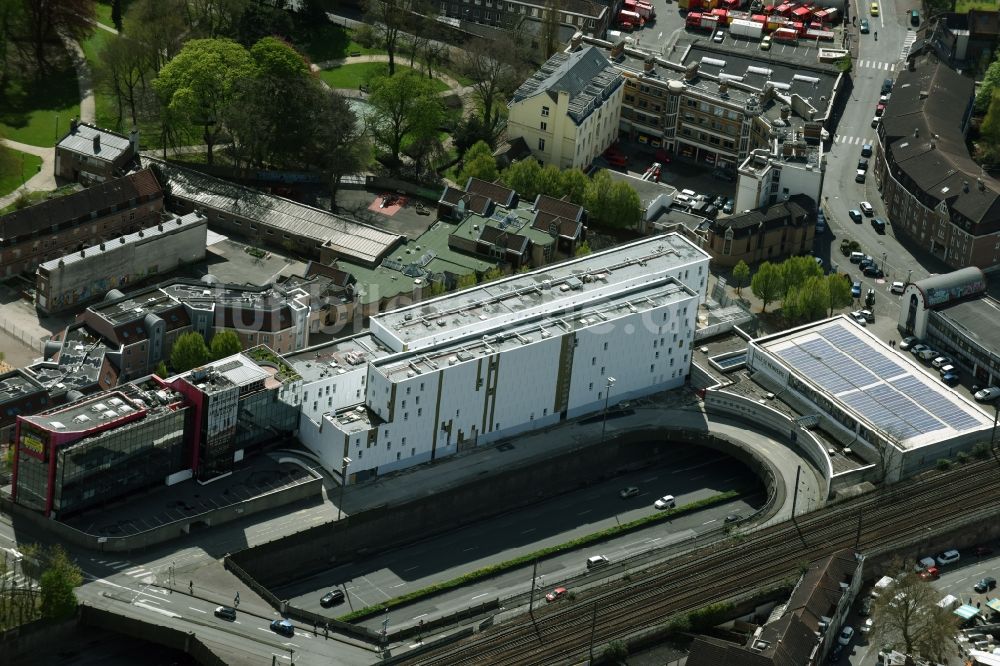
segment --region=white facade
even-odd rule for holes
[[[597,411],[604,405],[683,385],[689,370],[698,306],[705,299],[709,256],[678,234],[656,237],[372,317],[372,336],[393,352],[369,357],[363,376],[358,369],[302,383],[300,438],[332,472],[339,473],[342,459],[349,456],[351,476],[381,474]]]
[[[781,157],[772,156],[766,148],[753,151],[738,169],[738,182],[734,208],[736,212],[756,209],[776,203],[796,194],[803,194],[817,202],[821,201],[821,197],[825,167],[825,160],[821,144],[815,159],[805,160],[786,160]]]

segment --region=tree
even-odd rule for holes
[[[794,285],[799,286],[803,285],[808,278],[814,276],[822,276],[823,272],[821,268],[812,256],[793,256],[786,259],[779,264],[782,277],[782,283],[783,291],[781,295],[783,297],[785,292]]]
[[[264,38],[272,36],[289,37],[294,31],[292,14],[284,8],[263,2],[251,2],[244,10],[235,27],[235,39],[248,48]],[[317,21],[323,23],[329,23],[325,16]]]
[[[109,88],[115,96],[118,112],[116,127],[121,129],[126,106],[130,113],[132,125],[138,125],[138,106],[145,87],[146,79],[152,74],[147,47],[133,39],[118,35],[108,40],[100,53],[100,62],[97,74],[99,82]]]
[[[550,58],[556,51],[560,43],[559,35],[561,23],[560,18],[562,11],[562,0],[546,0],[542,21],[540,46],[544,60]]]
[[[476,115],[470,115],[469,117],[460,119],[452,135],[453,145],[460,154],[464,154],[471,146],[480,141],[490,144],[492,140],[492,133],[483,125],[483,121]]]
[[[851,286],[850,281],[844,279],[843,274],[832,274],[825,276],[828,283],[827,291],[828,301],[828,316],[832,316],[834,309],[839,309],[848,306],[852,301],[850,290]]]
[[[993,93],[1000,81],[1000,58],[996,58],[988,67],[983,77],[975,97],[975,109],[977,113],[985,113],[993,98]]]
[[[210,349],[212,360],[217,360],[237,354],[243,350],[242,344],[236,333],[230,330],[226,329],[218,332],[213,336]]]
[[[399,164],[399,154],[405,141],[421,141],[432,135],[436,135],[444,115],[444,111],[439,96],[435,93],[430,81],[412,72],[406,72],[400,75],[375,77],[370,84],[369,102],[373,110],[367,118],[368,127],[377,145],[388,152],[388,156],[394,164]]]
[[[744,260],[740,260],[734,268],[732,272],[732,279],[737,290],[737,295],[741,295],[741,289],[749,283],[750,271],[749,267]]]
[[[876,597],[872,610],[873,623],[872,644],[892,644],[900,646],[905,653],[920,656],[938,663],[945,662],[958,630],[957,622],[951,610],[937,605],[940,593],[911,569],[899,563],[898,569],[902,572]]]
[[[365,22],[373,26],[381,44],[385,49],[389,58],[388,65],[388,72],[390,77],[395,75],[395,56],[397,51],[402,30],[407,23],[412,10],[413,0],[364,0],[363,7],[365,14]]]
[[[237,43],[227,39],[196,39],[186,43],[178,54],[160,72],[154,84],[166,113],[166,124],[180,123],[203,126],[203,140],[207,147],[207,159],[209,164],[213,164],[213,147],[223,133],[222,113],[232,101],[238,80],[252,77],[255,69],[253,60],[247,50]]]
[[[561,174],[559,188],[563,196],[568,196],[569,200],[578,205],[585,205],[586,193],[590,180],[580,169],[572,168],[564,170]]]
[[[156,366],[153,373],[161,378],[167,378],[169,375],[165,362],[161,360]]]
[[[112,0],[111,9],[111,19],[115,28],[120,34],[123,30],[123,21],[122,0]]]
[[[763,262],[758,268],[751,281],[751,289],[753,294],[763,302],[762,312],[766,311],[767,305],[781,297],[784,290],[784,285],[780,268],[776,265],[769,262]]]
[[[188,30],[183,20],[185,0],[134,0],[127,9],[124,21],[126,35],[145,48],[147,53],[147,61],[154,72],[159,72],[165,64],[179,52]]]
[[[62,547],[57,545],[50,552],[47,566],[40,578],[41,596],[41,610],[44,617],[52,619],[60,619],[72,616],[75,611],[77,604],[74,589],[81,584],[83,579],[80,570],[72,561]]]
[[[787,288],[783,303],[783,313],[788,320],[795,321],[812,321],[822,318],[826,313],[829,297],[828,293],[829,283],[824,276],[809,276],[804,282],[786,283]]]
[[[502,172],[502,180],[507,186],[514,190],[525,200],[533,200],[539,192],[538,188],[541,177],[542,168],[538,162],[530,158],[515,162]]]
[[[991,98],[984,118],[980,126],[980,140],[978,144],[981,159],[985,162],[994,162],[1000,150],[1000,89],[995,89]]]
[[[576,248],[575,256],[579,257],[588,255],[592,253],[588,240],[584,242]]]
[[[562,185],[562,172],[556,165],[550,164],[542,168],[539,182],[537,186],[538,192],[556,198],[561,198],[563,194]]]
[[[589,218],[596,223],[615,228],[631,228],[638,224],[642,215],[641,201],[636,192],[628,183],[621,181],[613,181],[607,171],[601,169],[592,179],[585,197]]]
[[[171,349],[170,361],[173,368],[176,372],[180,373],[205,364],[210,360],[210,353],[203,336],[199,333],[193,331],[179,336]]]
[[[504,272],[498,267],[493,267],[484,273],[479,283],[484,283],[494,281],[504,277]]]
[[[185,20],[191,32],[198,36],[207,38],[230,37],[236,37],[236,29],[251,0],[187,0],[183,3]]]
[[[80,42],[92,33],[96,19],[95,0],[31,0],[25,3],[25,28],[34,51],[34,55],[39,77],[45,71],[47,63],[46,54],[46,45],[51,41],[58,41],[60,33]]]
[[[477,281],[475,273],[469,273],[471,274],[464,275],[458,278],[457,283],[457,289],[463,289],[468,288],[476,285]]]
[[[495,129],[499,115],[494,113],[494,108],[498,106],[504,96],[512,92],[520,82],[512,58],[517,49],[498,49],[492,40],[476,39],[466,44],[462,50],[458,62],[459,70],[472,79],[473,92],[482,108],[483,123],[491,132]]]
[[[459,184],[463,186],[471,176],[489,182],[495,181],[498,176],[498,171],[495,158],[489,145],[484,141],[479,141],[466,152],[463,158],[463,167],[459,177]]]

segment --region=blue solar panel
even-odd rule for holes
[[[978,420],[913,376],[906,365],[881,353],[861,339],[841,321],[815,332],[821,337],[804,340],[775,353],[825,392],[835,396],[891,436],[903,439],[942,430],[946,425],[958,431],[971,429],[981,426]],[[913,398],[919,395],[919,402]]]

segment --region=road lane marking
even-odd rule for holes
[[[485,593],[472,597],[471,601],[482,597],[488,596],[488,593]]]
[[[207,611],[199,609],[193,607],[189,607],[189,609],[195,611],[195,612],[199,612],[205,614],[207,614]]]
[[[703,523],[703,525],[707,525],[714,522],[717,522],[717,519],[713,519]]]
[[[426,613],[416,616],[413,618],[414,620],[427,616],[427,613]]]
[[[405,581],[404,583],[402,583],[392,586],[393,589],[406,585]]]
[[[135,602],[134,605],[140,607],[165,615],[172,618],[180,618],[181,616],[168,610],[159,608],[152,606],[147,605],[141,601],[139,602]]]

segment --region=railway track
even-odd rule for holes
[[[766,589],[798,576],[801,564],[857,543],[861,552],[886,549],[913,536],[914,532],[952,527],[958,518],[976,511],[991,510],[1000,513],[1000,472],[992,459],[937,475],[921,483],[909,482],[802,516],[791,521],[674,558],[633,576],[631,582],[618,582],[572,602],[538,610],[533,618],[526,614],[450,646],[414,657],[413,664],[548,664],[585,660],[591,643],[599,647],[641,629],[663,625],[673,616],[734,597],[734,590],[747,589],[750,580],[756,589]]]

